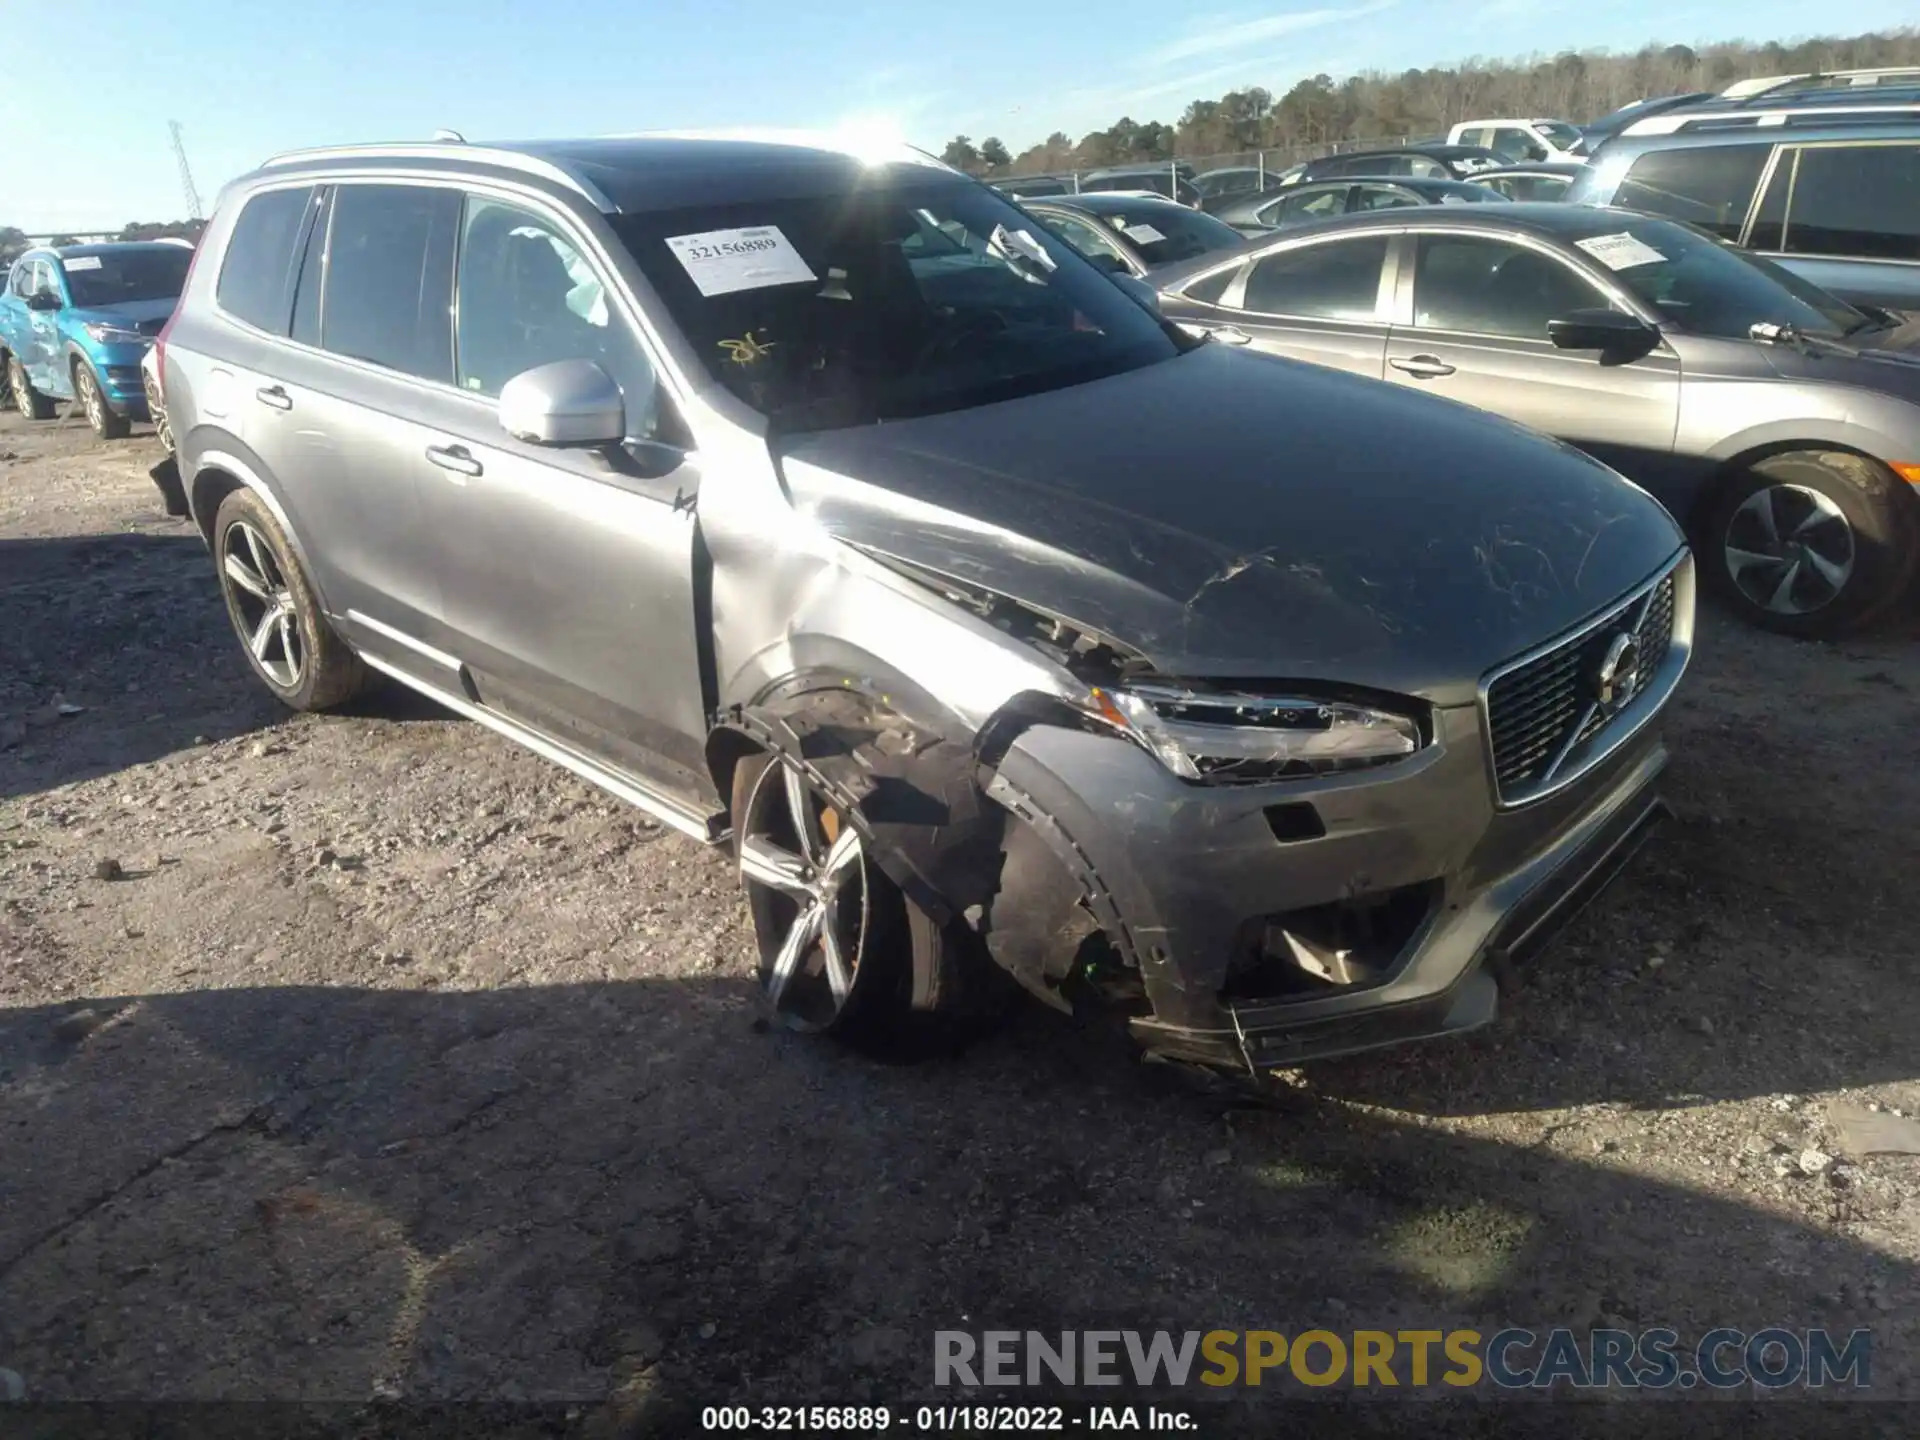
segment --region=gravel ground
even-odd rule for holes
[[[676,1434],[702,1404],[952,1400],[930,1386],[935,1328],[1499,1328],[1505,1324],[1872,1327],[1874,1394],[1920,1399],[1920,1158],[1852,1154],[1838,1124],[1849,1110],[1920,1115],[1913,719],[1920,669],[1911,633],[1829,648],[1762,637],[1711,613],[1669,724],[1677,821],[1545,958],[1495,1028],[1467,1040],[1308,1069],[1284,1108],[1240,1109],[1169,1087],[1091,1030],[1033,1007],[961,1057],[891,1068],[758,1024],[745,919],[724,860],[429,703],[383,692],[350,714],[299,718],[280,709],[244,667],[197,535],[158,510],[150,437],[101,446],[76,419],[30,426],[9,413],[0,428],[0,1381],[32,1398],[557,1399]],[[1223,1431],[1261,1411],[1212,1405]]]

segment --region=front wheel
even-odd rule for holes
[[[764,752],[737,765],[731,795],[736,857],[757,939],[761,988],[776,1019],[794,1029],[832,1034],[859,1048],[902,1056],[928,1047],[934,1020],[952,1017],[967,957],[962,946],[904,894],[875,862],[856,826],[787,757]]]
[[[37,421],[51,419],[54,414],[54,403],[51,398],[39,392],[32,384],[23,365],[16,356],[9,359],[7,375],[10,397],[21,415],[29,420]]]
[[[1701,558],[1715,587],[1748,621],[1768,630],[1804,638],[1828,638],[1856,629],[1879,615],[1906,594],[1920,556],[1920,508],[1904,483],[1873,460],[1846,452],[1792,450],[1760,460],[1724,490],[1711,511]]]
[[[90,426],[98,438],[109,440],[123,438],[130,433],[130,423],[127,418],[114,411],[108,402],[94,370],[83,360],[74,365],[75,392]]]

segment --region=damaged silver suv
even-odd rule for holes
[[[791,138],[652,137],[485,147],[452,142],[290,154],[231,185],[210,227],[158,362],[186,501],[212,552],[234,628],[257,675],[295,709],[337,706],[381,671],[737,857],[769,1004],[793,1025],[886,1041],[976,1005],[987,956],[1048,1004],[1094,995],[1119,1006],[1149,1053],[1242,1071],[1472,1027],[1495,1013],[1496,979],[1614,874],[1660,815],[1657,717],[1688,661],[1694,573],[1676,526],[1647,495],[1577,452],[1462,406],[1188,337],[993,190],[913,153],[861,154]]]

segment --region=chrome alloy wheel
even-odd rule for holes
[[[1834,501],[1812,489],[1793,484],[1772,484],[1755,492],[1732,513],[1721,541],[1728,573],[1744,597],[1764,610],[1783,615],[1802,615],[1824,608],[1840,594],[1853,574],[1856,546],[1851,525]]]
[[[797,767],[778,755],[755,780],[742,816],[738,855],[761,952],[761,977],[769,1002],[783,1021],[803,1031],[830,1027],[846,1007],[857,982],[870,919],[870,899],[862,842],[856,829],[816,792]]]
[[[96,378],[88,366],[81,364],[75,366],[77,386],[83,409],[91,426],[97,431],[105,427],[105,402]]]
[[[253,526],[238,520],[224,531],[221,564],[229,586],[230,600],[248,649],[264,674],[280,689],[295,690],[301,681],[305,660],[295,600],[268,541]]]
[[[31,388],[23,366],[15,359],[10,362],[8,373],[9,386],[15,406],[21,415],[29,420],[34,418]]]

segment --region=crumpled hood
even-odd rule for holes
[[[1100,381],[961,412],[787,438],[778,443],[795,505],[845,542],[1006,594],[1139,649],[1164,673],[1192,678],[1321,678],[1457,702],[1471,697],[1481,673],[1584,619],[1656,570],[1682,543],[1677,526],[1655,500],[1574,449],[1462,405],[1309,365],[1207,345],[1182,357]]]

